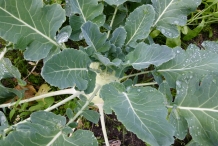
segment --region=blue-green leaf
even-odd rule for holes
[[[92,132],[85,130],[78,130],[75,132],[70,136],[66,134],[65,135],[66,131],[70,132],[70,128],[66,124],[66,118],[59,115],[56,115],[49,112],[40,111],[33,113],[30,118],[30,122],[23,123],[18,125],[15,131],[11,131],[8,136],[4,139],[0,141],[1,145],[8,146],[16,145],[31,146],[36,146],[40,145],[43,146],[47,145],[56,146],[62,145],[69,146],[75,145],[84,146],[97,146],[97,141]]]
[[[130,52],[126,57],[126,60],[128,64],[134,66],[132,67],[138,70],[142,70],[141,69],[147,68],[152,64],[156,66],[159,66],[164,63],[170,60],[175,57],[175,54],[172,49],[166,46],[161,46],[156,44],[148,45],[144,44],[146,43],[142,43],[138,44],[134,51]]]
[[[88,70],[88,65],[90,64],[90,60],[88,57],[88,55],[81,51],[76,50],[72,49],[65,49],[60,53],[56,55],[54,55],[51,59],[46,62],[45,63],[42,69],[42,75],[45,80],[50,84],[58,87],[62,89],[64,88],[76,86],[77,87],[81,90],[85,90],[87,88],[89,80],[89,75],[92,72]]]
[[[110,40],[111,44],[113,44],[117,47],[122,47],[124,45],[126,37],[127,32],[126,31],[123,27],[119,27],[115,29]]]
[[[191,135],[194,141],[202,145],[217,145],[218,141],[218,126],[217,128],[218,122],[218,105],[217,107],[218,101],[218,87],[217,76],[208,76],[204,77],[200,82],[199,79],[194,77],[190,78],[189,76],[185,76],[178,79],[176,88],[177,90],[177,94],[175,100],[175,104],[180,117],[181,116],[185,118],[188,124],[189,132]]]
[[[213,53],[209,50],[200,50],[197,46],[193,45],[190,45],[187,49],[186,51],[178,47],[174,49],[173,50],[176,55],[175,58],[163,64],[159,67],[158,66],[157,71],[163,75],[171,87],[175,87],[176,83],[176,81],[180,75],[184,75],[188,73],[191,76],[195,76],[200,77],[207,74],[213,73],[218,74],[218,54],[214,53]]]
[[[24,54],[26,60],[32,60],[36,61],[46,57],[53,46],[60,47],[58,43],[54,39],[57,31],[65,20],[65,13],[63,9],[62,9],[60,5],[56,4],[45,6],[44,5],[42,0],[18,0],[20,1],[12,0],[0,0],[0,35],[3,39],[7,40],[16,44],[16,48],[23,49],[23,50],[27,48],[26,52]],[[31,55],[35,53],[35,56]]]
[[[153,26],[155,27],[163,33],[166,37],[173,38],[178,37],[179,33],[179,32],[176,25],[184,26],[186,24],[187,20],[187,15],[191,12],[195,10],[201,3],[201,0],[151,0],[156,13],[155,18],[155,20]]]
[[[89,21],[84,24],[83,25],[81,29],[82,29],[82,32],[87,44],[90,46],[86,49],[90,49],[95,52],[103,52],[108,51],[110,47],[110,44],[107,40],[106,42],[107,38],[106,33],[101,33],[97,25]]]
[[[145,39],[149,35],[151,26],[152,26],[155,16],[155,12],[153,7],[150,5],[143,5],[137,8],[128,16],[126,20],[125,27],[124,27],[127,32],[126,45],[130,45],[132,44],[134,46],[137,40],[141,39]]]
[[[167,146],[171,145],[174,141],[173,134],[174,136],[174,129],[172,125],[167,122],[166,118],[167,114],[167,110],[163,103],[164,101],[164,96],[160,92],[153,88],[149,87],[143,88],[144,87],[135,88],[131,87],[126,91],[125,87],[121,84],[117,83],[110,83],[110,84],[103,86],[100,92],[100,96],[104,101],[104,108],[108,111],[111,109],[116,113],[118,120],[122,122],[128,130],[133,132],[141,139],[149,144],[153,146],[157,146],[162,145]]]

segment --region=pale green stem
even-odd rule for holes
[[[60,106],[73,99],[76,97],[80,96],[78,95],[85,93],[83,92],[79,92],[75,93],[74,95],[72,95],[65,99],[50,107],[43,111],[47,111],[47,112],[52,110]]]
[[[68,125],[77,119],[77,117],[79,117],[82,113],[85,108],[89,105],[92,100],[96,95],[99,90],[100,90],[101,86],[98,86],[95,91],[94,91],[92,95],[89,99],[90,100],[87,100],[85,104],[83,106],[76,114],[72,119],[71,118],[67,124]]]
[[[111,21],[110,26],[112,28],[114,21],[118,8],[119,7],[116,7]],[[109,38],[111,30],[109,30],[107,36],[107,38]]]
[[[105,142],[106,146],[110,146],[108,139],[108,138],[106,130],[105,122],[104,118],[103,105],[104,104],[97,104],[98,108],[99,108],[100,116],[102,130]]]
[[[145,71],[143,72],[137,73],[126,76],[123,77],[118,80],[121,81],[122,81],[122,80],[127,78],[132,77],[139,75],[150,73],[152,71]]]
[[[73,88],[69,88],[71,89],[59,90],[61,91],[50,92],[46,94],[44,94],[31,98],[23,100],[22,100],[18,103],[20,104],[33,101],[48,97],[56,96],[59,95],[70,94],[74,94],[78,92],[79,91],[77,91]],[[0,105],[0,108],[8,107],[12,106],[16,104],[16,102],[12,102],[14,103],[9,103]]]
[[[0,61],[2,59],[7,51],[7,50],[6,46],[0,53]]]
[[[73,95],[72,95],[60,102],[44,110],[45,111],[49,112],[50,111],[60,106],[73,99],[76,97],[80,96],[78,95],[85,93],[83,92],[77,92]],[[28,118],[12,126],[15,127],[19,124],[27,122],[27,121],[31,119],[29,118]]]
[[[133,86],[142,86],[155,85],[159,83],[156,82],[150,82],[148,83],[144,83],[136,84]]]

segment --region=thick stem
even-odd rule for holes
[[[150,82],[148,83],[144,83],[136,84],[133,86],[142,86],[155,85],[159,83],[156,82]]]
[[[132,77],[139,75],[147,74],[151,72],[152,71],[146,71],[138,73],[137,73],[126,76],[123,77],[118,80],[121,81],[122,81],[122,80],[127,78]]]
[[[59,90],[61,91],[50,92],[46,94],[44,94],[31,98],[23,100],[22,100],[18,103],[20,104],[33,101],[48,97],[60,95],[69,94],[75,94],[79,91],[77,91],[73,88],[69,88],[71,89]],[[16,104],[16,102],[12,102],[14,103],[9,103],[0,105],[0,108],[8,107],[12,106]]]
[[[106,146],[110,146],[108,139],[107,133],[106,130],[105,122],[104,118],[103,105],[104,104],[100,104],[96,105],[98,106],[100,114],[101,125],[104,138]]]
[[[111,21],[110,26],[112,28],[114,21],[118,8],[119,7],[116,7]],[[109,38],[111,30],[109,30],[107,36],[107,38]]]

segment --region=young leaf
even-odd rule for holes
[[[150,5],[143,5],[137,8],[131,13],[130,14],[126,20],[125,27],[124,27],[127,33],[126,43],[124,44],[128,45],[135,44],[137,40],[141,39],[145,39],[149,35],[150,29],[152,25],[154,20],[155,14],[154,8]]]
[[[163,64],[159,67],[158,66],[157,71],[163,75],[171,87],[175,87],[176,81],[179,76],[188,73],[192,76],[197,76],[199,77],[206,74],[213,73],[218,73],[218,54],[213,53],[208,50],[201,50],[196,46],[194,45],[190,45],[187,49],[186,51],[181,49],[182,48],[177,48],[173,49],[176,55],[175,58]]]
[[[134,69],[140,70],[146,68],[147,68],[152,64],[156,66],[159,66],[164,63],[170,60],[175,57],[175,54],[172,49],[171,49],[166,46],[161,46],[156,44],[148,45],[144,44],[146,43],[141,43],[139,44],[138,44],[134,51],[130,52],[126,57],[126,60],[128,64],[132,65]]]
[[[177,88],[177,95],[175,99],[175,103],[180,116],[184,117],[187,121],[189,129],[189,131],[194,141],[200,144],[205,145],[216,145],[218,142],[217,135],[218,137],[218,126],[217,128],[218,122],[218,108],[217,104],[218,100],[218,87],[217,76],[206,76],[199,84],[199,79],[192,77],[191,79],[188,75],[187,77],[183,77],[178,80],[177,82],[179,83],[176,88]]]
[[[45,145],[70,145],[97,146],[97,141],[92,132],[84,130],[78,130],[74,132],[72,136],[69,136],[63,132],[66,128],[70,129],[69,128],[66,124],[66,118],[49,112],[39,111],[34,113],[33,113],[30,118],[31,122],[22,123],[17,126],[16,131],[12,131],[5,139],[0,141],[2,145],[9,146],[15,145],[19,145],[21,144],[30,146]]]
[[[71,87],[75,86],[79,88],[79,90],[84,90],[87,88],[89,79],[89,75],[91,71],[88,71],[88,68],[87,68],[90,63],[90,58],[89,60],[88,55],[81,51],[76,50],[72,49],[65,49],[60,53],[56,55],[54,55],[51,59],[46,62],[45,63],[42,69],[42,75],[45,80],[50,84],[58,87],[62,89],[64,88]]]
[[[87,44],[90,46],[86,49],[90,49],[95,52],[103,52],[108,51],[110,47],[110,43],[105,41],[107,40],[107,38],[106,33],[101,33],[97,25],[89,21],[90,22],[87,22],[83,25],[81,29],[82,29],[82,32]]]
[[[101,91],[99,96],[103,98],[105,104],[104,109],[109,110],[110,108],[116,113],[117,117],[125,126],[129,130],[133,132],[141,139],[149,144],[153,146],[164,145],[168,146],[172,144],[174,140],[173,136],[174,134],[174,129],[171,124],[170,125],[166,119],[167,114],[167,110],[163,104],[164,100],[164,96],[160,92],[153,88],[149,87],[144,88],[142,87],[136,88],[130,87],[127,92],[125,88],[122,84],[116,83],[111,83],[102,87]]]
[[[126,37],[127,32],[126,31],[123,27],[119,27],[115,29],[110,40],[111,44],[113,44],[117,47],[122,47],[124,45]]]
[[[0,36],[4,39],[17,44],[16,48],[23,49],[27,49],[25,53],[25,59],[32,60],[36,61],[46,57],[53,46],[59,47],[59,46],[54,39],[57,31],[65,20],[65,13],[61,6],[57,4],[47,6],[43,6],[43,1],[33,0],[20,0],[19,2],[15,0],[0,0]],[[33,53],[36,56],[32,56]]]
[[[186,24],[187,20],[187,15],[191,12],[195,10],[201,2],[201,0],[152,0],[152,4],[154,8],[156,13],[155,20],[153,26],[155,27],[163,33],[166,37],[173,38],[178,37],[179,33],[179,32],[176,25],[184,26]]]

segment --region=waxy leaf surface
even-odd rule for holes
[[[77,130],[77,131],[73,133],[73,131],[66,125],[66,118],[49,112],[39,111],[34,113],[33,113],[30,118],[30,122],[23,123],[18,125],[16,129],[16,131],[11,132],[4,140],[0,141],[2,145],[9,146],[19,145],[28,146],[36,146],[40,145],[43,146],[48,145],[55,146],[59,145],[70,146],[77,146],[75,145],[84,146],[97,146],[97,141],[92,132],[84,130]],[[67,128],[69,132],[74,134],[71,136],[68,135],[69,133],[64,132]]]
[[[179,32],[176,25],[184,26],[186,24],[187,20],[187,16],[190,12],[195,11],[195,10],[201,2],[201,0],[152,0],[152,4],[154,8],[156,13],[155,20],[153,26],[155,27],[163,33],[166,37],[173,38],[177,37],[179,34]]]
[[[177,91],[177,95],[175,99],[175,104],[176,104],[179,115],[185,118],[188,124],[189,131],[192,137],[195,142],[199,143],[199,145],[217,145],[218,141],[218,126],[217,128],[218,122],[218,87],[217,76],[207,76],[200,82],[198,78],[191,77],[187,76],[188,77],[182,77],[178,80],[177,81],[177,85],[176,87]]]
[[[176,55],[175,58],[163,64],[159,67],[158,66],[157,71],[163,75],[171,87],[175,87],[177,78],[181,75],[184,75],[188,73],[192,76],[197,76],[199,77],[208,74],[213,73],[217,74],[218,72],[218,54],[212,52],[208,50],[200,50],[197,46],[193,45],[190,45],[187,49],[186,51],[181,49],[182,48],[177,48],[173,49]]]
[[[72,28],[73,32],[71,36],[71,39],[75,41],[76,41],[84,39],[80,36],[81,34],[81,26],[88,21],[91,21],[101,26],[103,25],[105,21],[105,16],[101,13],[103,13],[103,6],[102,4],[98,4],[98,0],[66,0],[66,13],[70,18],[70,24]]]
[[[149,35],[151,26],[152,26],[154,19],[155,15],[154,8],[150,5],[143,5],[137,8],[127,17],[126,22],[124,27],[127,32],[126,45],[130,45],[132,44],[134,46],[137,40],[141,39],[145,39]]]
[[[46,57],[53,46],[58,47],[59,46],[54,39],[57,31],[65,20],[65,13],[61,6],[56,4],[50,5],[45,7],[42,0],[18,0],[20,1],[14,0],[0,0],[0,37],[16,44],[16,48],[23,49],[27,49],[24,53],[24,57],[28,60],[32,60],[36,61]]]
[[[100,92],[100,97],[103,98],[105,104],[104,109],[108,111],[111,109],[116,113],[118,120],[122,122],[128,130],[133,132],[141,139],[149,144],[153,146],[157,146],[161,145],[164,146],[168,146],[172,144],[174,140],[173,136],[174,134],[174,129],[172,125],[170,125],[166,119],[167,114],[167,110],[163,103],[164,101],[164,95],[155,89],[150,87],[142,88],[144,87],[134,88],[130,87],[126,92],[124,85],[117,83],[110,83],[110,84],[103,86]]]
[[[51,59],[47,61],[43,67],[42,71],[42,75],[45,80],[50,84],[58,87],[62,89],[64,88],[71,87],[75,86],[79,88],[79,90],[84,90],[88,87],[88,83],[91,78],[88,78],[91,76],[92,72],[87,70],[89,69],[87,68],[90,63],[90,58],[89,60],[88,55],[81,51],[80,51],[73,49],[65,49],[60,53],[56,55],[54,55]]]
[[[164,63],[174,58],[175,54],[172,49],[167,47],[168,46],[161,46],[156,44],[148,45],[144,44],[146,43],[142,43],[138,44],[134,51],[130,52],[127,56],[126,59],[128,63],[128,64],[132,65],[135,69],[139,70],[147,68],[152,64],[156,66],[159,66]]]
[[[90,49],[95,52],[103,52],[108,51],[110,47],[110,43],[106,41],[107,39],[106,33],[101,33],[97,25],[89,21],[87,22],[83,25],[81,29],[82,29],[82,32],[87,44],[90,46],[86,49]]]

